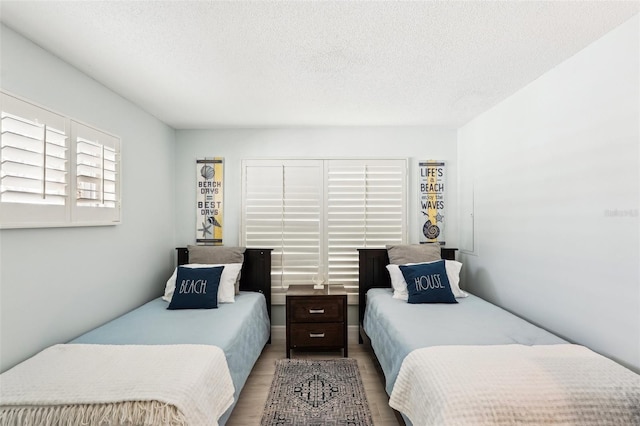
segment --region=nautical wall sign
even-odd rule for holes
[[[196,244],[222,245],[223,241],[223,205],[224,159],[221,157],[208,158],[196,160],[196,171],[197,175],[196,194]]]
[[[420,211],[418,221],[420,225],[420,243],[435,242],[445,245],[444,235],[445,215],[445,163],[442,161],[428,160],[423,162],[419,162],[419,201]]]

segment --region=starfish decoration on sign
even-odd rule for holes
[[[444,216],[439,213],[437,213],[436,218],[436,222],[441,222],[442,224],[444,217]]]
[[[202,237],[205,238],[206,238],[207,234],[211,234],[212,236],[212,233],[210,229],[212,225],[207,225],[204,221],[202,224],[202,228],[200,228],[197,230],[203,233]]]

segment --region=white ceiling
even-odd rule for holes
[[[1,1],[0,21],[175,128],[354,125],[429,125],[457,127],[499,102],[639,12],[640,2],[585,1],[483,2],[256,1],[252,2],[183,1]]]

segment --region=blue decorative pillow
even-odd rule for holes
[[[404,277],[407,284],[408,296],[408,303],[418,304],[419,303],[458,303],[452,291],[447,275],[444,260],[416,265],[400,265],[399,267]]]
[[[221,275],[224,267],[200,268],[191,268],[179,266],[177,271],[176,286],[170,303],[167,309],[206,309],[217,308],[217,296]]]

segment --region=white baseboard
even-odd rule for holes
[[[284,340],[286,337],[286,326],[282,325],[275,325],[271,326],[271,333],[272,339]]]
[[[359,326],[357,325],[348,325],[348,338],[350,342],[357,342],[358,340],[359,330]]]

